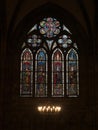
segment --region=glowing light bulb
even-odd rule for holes
[[[41,113],[42,109],[42,106],[39,106],[38,108],[38,112],[39,110]]]

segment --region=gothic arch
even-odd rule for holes
[[[72,34],[72,40],[77,43],[79,51],[79,55],[83,55],[81,57],[80,65],[78,66],[81,66],[81,61],[84,60],[86,61],[85,56],[84,56],[87,50],[87,44],[85,44],[85,48],[83,43],[87,43],[87,39],[88,39],[84,30],[82,27],[75,18],[74,16],[62,8],[58,6],[51,3],[48,3],[32,11],[24,17],[21,21],[17,26],[12,35],[11,33],[8,40],[9,45],[8,46],[8,50],[12,50],[13,54],[14,53],[13,57],[10,58],[13,58],[9,60],[13,61],[14,58],[14,63],[12,69],[13,67],[13,73],[16,69],[17,71],[17,77],[19,77],[19,69],[21,49],[24,41],[25,41],[27,37],[26,35],[33,25],[34,25],[43,18],[51,16],[56,18],[62,22],[60,23],[64,23],[68,29],[69,29]],[[19,86],[19,80],[17,83],[17,80],[14,76],[14,79],[13,79],[16,83],[17,86]],[[80,84],[82,84],[82,82],[80,79]],[[82,68],[80,71],[80,75],[82,70]],[[65,33],[68,34],[68,32]],[[49,11],[50,9],[50,13]],[[82,78],[82,75],[81,76]]]

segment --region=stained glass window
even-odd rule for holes
[[[64,58],[62,52],[58,49],[56,49],[53,54],[52,57],[52,96],[58,97],[59,96],[64,96]]]
[[[21,55],[21,62],[20,77],[20,95],[23,96],[31,96],[32,94],[33,80],[32,81],[33,77],[33,56],[31,51],[29,51],[31,50],[27,48],[25,49],[24,49]]]
[[[43,97],[47,96],[47,68],[48,70],[47,65],[47,55],[45,50],[43,49],[39,49],[36,55],[36,59],[35,70],[35,96],[38,97]]]
[[[61,47],[66,48],[70,47],[72,43],[72,39],[71,41],[70,36],[64,35],[62,36],[60,36],[58,42]]]
[[[33,25],[27,33],[26,38],[22,45],[21,49],[22,49],[21,57],[20,78],[20,95],[23,96],[44,97],[63,97],[67,95],[69,97],[77,97],[79,94],[79,65],[78,50],[78,46],[76,42],[72,37],[72,34],[70,30],[61,22],[57,18],[51,17],[46,17],[37,21],[37,24]]]
[[[41,42],[41,40],[40,36],[38,36],[34,34],[35,35],[29,35],[27,41],[29,46],[35,47],[39,47]]]
[[[44,18],[40,23],[39,30],[40,28],[40,33],[44,35],[46,37],[50,38],[54,37],[58,34],[60,33],[60,27],[61,29],[60,24],[61,23],[54,18],[48,17],[49,18]]]
[[[66,85],[67,93],[67,94],[70,98],[72,95],[72,97],[80,95],[79,94],[79,75],[78,60],[78,56],[77,52],[73,49],[70,49],[66,57],[66,83],[67,87]]]

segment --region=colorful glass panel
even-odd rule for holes
[[[61,30],[60,24],[61,23],[54,18],[48,17],[50,18],[44,18],[40,23],[39,30],[40,28],[40,33],[46,37],[49,38],[55,37],[56,35],[60,33],[60,28]]]
[[[71,43],[72,45],[72,39],[71,41],[70,36],[64,35],[62,36],[60,36],[58,42],[61,47],[65,48],[70,47]]]
[[[38,97],[46,97],[47,95],[47,55],[45,50],[44,49],[40,49],[40,51],[39,49],[36,55],[36,59],[35,74],[35,96]]]
[[[53,54],[52,57],[52,95],[53,97],[57,97],[64,96],[64,57],[62,53],[59,49],[56,49]]]
[[[32,94],[32,90],[33,82],[32,77],[33,79],[33,56],[31,51],[27,48],[22,52],[21,57],[21,63],[20,78],[20,95],[23,96],[31,96]]]
[[[20,79],[20,95],[25,96],[31,96],[32,94],[32,90],[36,92],[34,92],[35,97],[47,97],[47,93],[50,95],[47,88],[49,88],[49,90],[53,90],[51,92],[52,97],[63,97],[65,92],[64,91],[64,87],[65,85],[67,91],[66,92],[69,97],[75,97],[80,94],[79,93],[79,83],[78,56],[77,52],[78,48],[76,43],[72,42],[71,37],[70,37],[72,33],[70,31],[65,25],[61,25],[61,24],[57,19],[50,17],[42,19],[38,24],[36,24],[28,31],[26,40],[21,47],[22,49],[25,48],[23,51],[21,55],[21,60]],[[48,64],[50,65],[51,71],[48,77]],[[49,81],[52,85],[50,89],[48,85]],[[66,70],[64,70],[64,64],[66,61]],[[48,60],[48,52],[49,56],[52,60],[51,62],[49,58]],[[33,66],[33,55],[34,57],[34,69]],[[34,88],[32,89],[33,85],[33,80],[34,82]],[[66,87],[64,78],[65,80],[66,77]],[[26,48],[28,45],[30,49]],[[64,72],[66,76],[65,78],[64,77]],[[73,48],[71,49],[68,51],[69,48]],[[47,52],[46,54],[46,49],[48,51]]]
[[[70,97],[74,97],[79,95],[79,76],[78,61],[78,56],[77,52],[73,49],[71,49],[68,53],[66,57],[66,81],[67,87],[66,85],[67,89],[66,87],[67,91],[67,95]]]
[[[33,34],[35,35],[29,35],[27,41],[27,42],[29,45],[30,46],[35,47],[39,47],[41,42],[43,41],[41,40],[40,36]]]

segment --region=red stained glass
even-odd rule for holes
[[[62,53],[60,49],[56,49],[53,54],[52,57],[52,96],[56,97],[63,96],[64,96],[64,58]]]
[[[24,50],[23,51],[21,55],[21,63],[20,78],[20,95],[23,96],[32,96],[32,83],[33,79],[32,81],[33,71],[33,56],[31,51],[27,48]]]

